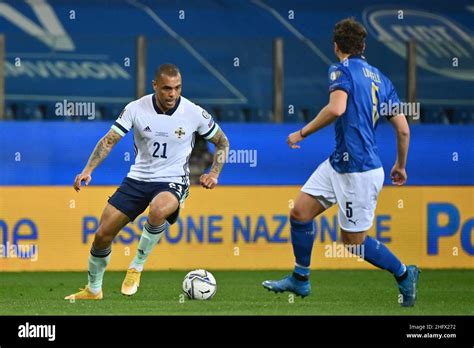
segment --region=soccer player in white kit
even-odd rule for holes
[[[152,82],[154,93],[133,101],[127,105],[109,131],[97,144],[82,172],[75,177],[74,189],[79,192],[82,181],[87,186],[91,182],[93,170],[106,158],[115,144],[133,128],[135,155],[135,162],[121,185],[109,200],[102,214],[90,253],[88,267],[88,283],[85,288],[65,299],[103,299],[102,283],[105,270],[110,259],[112,241],[122,228],[142,213],[149,206],[148,220],[144,225],[137,252],[128,269],[121,291],[125,295],[132,295],[136,293],[140,283],[140,276],[146,259],[163,234],[167,223],[172,224],[177,221],[180,205],[188,195],[189,179],[189,169],[188,164],[197,133],[215,145],[214,160],[209,173],[201,175],[200,182],[203,187],[211,190],[217,185],[219,176],[229,149],[229,142],[224,133],[210,115],[202,108],[181,96],[182,81],[179,68],[172,64],[163,64],[158,69]]]

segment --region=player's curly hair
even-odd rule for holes
[[[347,18],[340,21],[335,25],[333,33],[333,42],[337,43],[338,47],[343,53],[348,54],[362,54],[365,48],[365,39],[367,36],[367,32],[363,25],[355,20],[352,16],[351,18]]]

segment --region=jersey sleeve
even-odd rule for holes
[[[116,132],[123,137],[124,136],[128,133],[133,126],[132,109],[130,104],[128,104],[122,111],[115,122],[114,123],[111,127]]]
[[[216,133],[217,132],[219,128],[218,124],[214,121],[212,116],[205,110],[199,107],[198,113],[199,111],[200,115],[197,117],[199,117],[199,121],[197,129],[198,133],[202,136],[207,140],[211,139]]]
[[[334,64],[329,68],[328,73],[329,89],[329,93],[330,93],[336,90],[344,90],[347,94],[351,94],[352,90],[352,85],[350,76],[346,69],[339,65]]]

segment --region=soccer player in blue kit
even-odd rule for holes
[[[366,234],[372,225],[378,196],[383,186],[384,172],[378,153],[375,136],[375,131],[379,117],[388,117],[395,130],[397,142],[397,158],[390,174],[393,185],[404,185],[408,177],[405,170],[409,141],[409,128],[404,114],[396,112],[400,102],[393,84],[376,68],[370,65],[362,55],[365,48],[366,29],[353,19],[344,19],[336,24],[333,33],[334,50],[339,62],[330,66],[328,74],[329,80],[329,102],[312,121],[298,131],[289,135],[287,141],[290,148],[299,148],[298,142],[335,121],[336,149],[328,159],[321,163],[303,187],[290,214],[292,247],[296,259],[294,273],[281,280],[263,282],[263,287],[275,292],[289,291],[303,297],[310,295],[311,289],[309,280],[311,256],[315,234],[313,219],[334,204],[338,205],[338,220],[341,231],[341,239],[344,244],[374,266],[388,271],[394,275],[401,295],[401,305],[405,307],[414,306],[416,299],[416,291],[420,270],[414,265],[405,266],[384,244]],[[380,115],[385,105],[392,106],[387,115]]]

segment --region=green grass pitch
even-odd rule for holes
[[[100,301],[78,301],[71,303],[63,298],[85,284],[87,277],[85,272],[0,272],[0,315],[474,315],[474,300],[472,296],[472,286],[474,282],[474,270],[423,270],[420,276],[417,305],[412,308],[402,308],[397,304],[398,289],[392,276],[382,271],[327,271],[314,270],[312,274],[312,295],[303,299],[296,297],[292,298],[289,293],[275,294],[263,289],[261,282],[267,279],[277,279],[289,273],[282,271],[212,271],[217,280],[217,293],[211,301],[188,300],[182,296],[181,286],[185,271],[145,271],[142,275],[141,285],[137,294],[131,298],[120,294],[120,288],[125,272],[106,272],[104,283],[104,299]]]

